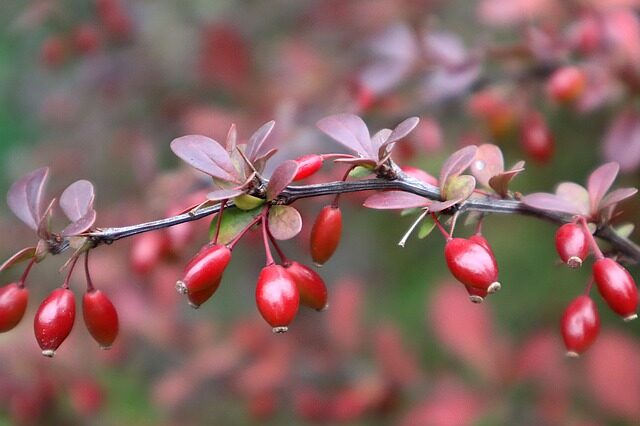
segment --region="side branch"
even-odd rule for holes
[[[344,193],[383,190],[397,190],[419,195],[432,200],[440,200],[440,192],[438,188],[412,178],[400,172],[398,179],[390,180],[379,178],[351,181],[339,181],[312,185],[290,186],[286,188],[274,202],[278,204],[291,204],[300,199]],[[133,236],[142,233],[161,229],[204,218],[218,212],[220,207],[217,205],[203,208],[194,213],[186,213],[167,218],[145,223],[121,227],[101,228],[84,234],[95,246],[103,244],[110,244],[117,240]],[[537,210],[529,207],[517,200],[507,200],[484,197],[485,198],[470,199],[444,213],[451,213],[456,210],[462,212],[480,212],[490,214],[520,214],[534,217],[556,223],[564,223],[572,220],[572,215],[548,210]],[[622,255],[631,262],[636,263],[640,262],[640,247],[632,241],[617,234],[610,226],[606,225],[597,229],[595,235],[613,246],[614,251]],[[233,206],[233,202],[228,202],[227,207]]]

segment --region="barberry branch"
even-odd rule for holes
[[[318,184],[288,186],[272,203],[277,204],[291,204],[302,199],[323,196],[366,191],[395,190],[416,194],[435,201],[440,200],[440,192],[438,188],[408,176],[394,166],[397,178],[392,180],[381,178],[376,178],[353,181],[338,181]],[[534,209],[515,199],[500,199],[488,196],[481,198],[471,198],[443,212],[445,214],[476,212],[491,214],[521,214],[556,223],[566,223],[572,221],[573,215],[555,211]],[[219,205],[202,208],[193,213],[186,213],[150,222],[121,227],[99,228],[84,234],[95,246],[112,243],[117,240],[133,236],[142,233],[161,229],[200,219],[217,213],[220,209]],[[596,236],[610,244],[614,252],[620,255],[629,262],[636,263],[640,262],[640,246],[617,233],[609,224],[598,226],[595,232]],[[63,239],[54,243],[51,252],[58,253],[61,247],[68,246],[68,242]],[[233,201],[226,203],[227,208],[233,206]]]

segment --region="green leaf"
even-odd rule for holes
[[[362,166],[358,166],[354,168],[349,172],[349,177],[359,179],[357,178],[362,178],[371,175],[374,169],[367,167]]]
[[[615,228],[615,231],[620,237],[627,238],[631,235],[635,228],[635,225],[631,223],[625,223]]]
[[[475,188],[476,181],[474,177],[469,175],[462,175],[449,178],[444,186],[444,195],[447,200],[465,200],[472,194]]]
[[[251,210],[242,210],[234,207],[224,209],[218,242],[222,244],[227,244],[250,224],[254,218],[262,212],[262,206]],[[218,218],[217,213],[213,218],[210,226],[209,235],[210,239],[214,239]]]
[[[431,216],[427,216],[422,222],[419,229],[418,233],[418,237],[419,239],[423,239],[427,237],[432,232],[436,225],[435,222]]]

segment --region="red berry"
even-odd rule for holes
[[[558,254],[563,262],[572,268],[579,268],[589,253],[589,245],[588,238],[580,225],[573,223],[568,223],[561,226],[557,231],[555,235],[555,243]]]
[[[320,311],[326,309],[328,296],[326,286],[319,274],[306,266],[294,261],[288,263],[285,267],[287,271],[296,284],[300,297],[300,303],[309,307]]]
[[[99,32],[96,26],[92,24],[85,23],[76,28],[73,34],[73,43],[76,50],[84,54],[90,54],[95,52],[100,47],[100,39]]]
[[[576,67],[572,66],[568,66],[556,70],[551,76],[547,84],[547,91],[549,95],[554,101],[562,103],[570,103],[578,99],[582,94],[586,87],[586,77],[583,71]]]
[[[445,257],[449,268],[451,272],[459,281],[468,286],[486,290],[491,293],[500,289],[500,284],[498,281],[498,269],[496,260],[488,250],[483,246],[470,240],[461,238],[454,238],[446,242],[445,249]]]
[[[22,319],[26,310],[28,299],[28,290],[16,283],[12,283],[0,288],[0,332],[5,332],[14,328]]]
[[[227,246],[219,244],[207,244],[199,252],[188,264],[185,269],[184,278],[176,283],[176,288],[180,294],[190,294],[205,290],[214,287],[214,293],[220,282],[222,276],[231,258],[231,251]]]
[[[219,286],[222,277],[220,277],[217,282],[210,286],[206,288],[187,295],[189,305],[193,308],[197,309],[211,297],[215,292]]]
[[[328,261],[335,251],[340,241],[342,229],[342,219],[341,210],[337,207],[329,205],[323,208],[316,219],[313,225],[310,238],[311,246],[311,252],[312,258],[317,265],[321,265]]]
[[[290,323],[292,322],[298,310],[300,297],[296,284],[285,268],[279,265],[271,265],[263,268],[258,278],[256,290],[256,300],[258,309],[265,320],[272,326],[275,333],[279,333],[286,332]]]
[[[41,58],[45,65],[51,68],[56,68],[62,65],[65,61],[67,57],[67,51],[65,43],[61,37],[57,36],[51,36],[43,42],[41,49]]]
[[[35,336],[44,356],[53,357],[57,349],[71,332],[75,318],[75,304],[73,292],[66,288],[58,288],[51,293],[42,303],[36,313],[34,320],[34,326]]]
[[[495,260],[495,256],[492,249],[490,245],[484,236],[480,234],[475,234],[470,237],[469,236],[469,240],[484,247],[490,254]]]
[[[545,164],[549,162],[554,154],[555,146],[555,142],[553,136],[542,115],[536,112],[531,112],[522,120],[520,142],[523,150],[528,156],[536,162],[541,164]]]
[[[596,305],[590,297],[585,295],[581,295],[572,301],[564,312],[561,322],[561,331],[564,342],[567,349],[567,356],[577,357],[581,353],[585,351],[596,339],[600,328],[600,321]]]
[[[92,336],[98,343],[102,349],[109,349],[117,336],[119,327],[118,315],[114,306],[107,296],[101,290],[90,290],[84,294],[83,301],[83,315],[84,321],[88,330]]]
[[[601,295],[613,311],[622,316],[625,321],[629,321],[637,318],[638,300],[638,291],[635,281],[626,269],[614,260],[609,258],[604,258],[596,261],[593,265],[593,275]]]
[[[323,163],[323,157],[319,155],[315,154],[308,154],[310,155],[305,155],[295,160],[298,164],[298,170],[296,174],[293,179],[293,181],[296,181],[304,179],[316,173],[322,167]]]

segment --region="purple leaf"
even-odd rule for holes
[[[376,193],[368,197],[363,204],[365,207],[375,209],[401,209],[421,207],[428,206],[431,202],[429,199],[413,194],[401,191],[385,191]]]
[[[57,200],[55,199],[56,198],[52,199],[42,215],[41,216],[40,221],[38,225],[37,232],[38,237],[42,240],[48,240],[51,236],[51,219],[53,211],[53,208]]]
[[[622,171],[627,172],[635,171],[640,165],[640,112],[630,109],[622,112],[616,117],[606,135],[603,146],[604,156],[607,160],[616,161],[618,162]]]
[[[580,185],[572,182],[562,182],[556,187],[555,193],[557,196],[573,204],[579,213],[583,215],[589,215],[590,212],[589,195],[586,189]]]
[[[215,178],[231,182],[238,182],[240,179],[238,173],[234,167],[228,152],[216,141],[210,138],[199,135],[189,135],[174,139],[171,143],[171,149],[181,159],[193,167]]]
[[[253,161],[253,165],[255,169],[258,173],[262,173],[265,167],[267,162],[272,156],[276,154],[277,150],[277,149],[274,148],[269,150],[265,153],[260,155]]]
[[[448,179],[442,194],[445,199],[450,200],[456,200],[461,201],[467,199],[473,192],[475,188],[476,182],[475,178],[470,175],[462,175],[458,176],[453,176]]]
[[[276,205],[269,208],[268,221],[269,231],[274,238],[278,240],[287,240],[293,238],[298,235],[302,228],[302,219],[300,213],[294,208],[290,206],[280,205]]]
[[[231,153],[235,151],[237,144],[237,132],[236,125],[232,124],[230,127],[226,137],[225,146],[227,152]]]
[[[635,188],[629,188],[620,188],[613,191],[606,195],[602,200],[597,210],[602,210],[612,206],[636,194],[639,191]]]
[[[619,171],[619,165],[615,162],[610,162],[599,167],[591,173],[588,179],[587,186],[590,199],[590,207],[593,212],[597,211],[597,209],[602,199],[610,188],[613,183],[614,182]]]
[[[268,183],[266,190],[267,200],[273,200],[293,181],[298,169],[298,163],[293,160],[288,160],[279,165],[274,171]]]
[[[371,137],[371,141],[372,149],[377,151],[379,157],[382,157],[381,153],[382,151],[382,145],[388,140],[392,133],[392,130],[384,128],[377,132]]]
[[[326,134],[347,148],[352,150],[365,157],[374,158],[375,154],[371,152],[371,146],[370,135],[367,127],[363,120],[358,116],[351,114],[337,114],[322,119],[317,122],[317,127]]]
[[[461,199],[452,199],[454,200],[450,200],[439,202],[434,202],[430,205],[429,206],[429,211],[433,213],[439,212],[445,210],[462,201]]]
[[[422,86],[422,99],[424,103],[437,103],[459,96],[467,91],[470,87],[478,78],[481,72],[481,67],[478,61],[472,61],[465,65],[453,68],[443,68],[437,69],[428,75],[424,80]]]
[[[479,146],[476,153],[475,160],[471,163],[470,170],[480,184],[486,187],[490,186],[489,182],[491,178],[500,174],[504,171],[504,162],[502,152],[498,146],[491,144],[484,144]]]
[[[208,200],[213,201],[219,201],[233,198],[243,193],[243,189],[237,189],[220,189],[209,192],[206,196]]]
[[[535,193],[524,196],[521,201],[526,205],[534,209],[555,211],[572,214],[581,214],[580,209],[570,202],[554,194],[546,193]]]
[[[95,210],[91,209],[82,217],[77,219],[66,227],[61,232],[62,236],[73,236],[78,235],[88,230],[95,222],[96,218],[96,214]]]
[[[379,157],[383,157],[384,155],[385,148],[391,144],[396,142],[402,139],[408,135],[412,131],[413,131],[418,124],[420,120],[418,117],[411,117],[401,122],[401,123],[396,126],[388,137],[380,147],[378,153]],[[373,143],[373,147],[375,150],[376,145]]]
[[[11,187],[7,195],[7,202],[10,208],[15,215],[28,226],[34,230],[37,230],[42,217],[42,201],[45,184],[47,180],[49,169],[45,167],[36,170],[24,176],[15,182]]]
[[[444,187],[448,178],[456,176],[462,173],[465,169],[471,165],[476,156],[477,148],[474,144],[463,148],[455,152],[446,160],[441,169],[439,181],[441,186],[441,191],[444,191]]]
[[[276,121],[269,121],[260,127],[250,138],[247,144],[246,150],[245,152],[248,159],[252,162],[262,155],[264,155],[271,147],[265,146],[265,142],[267,138],[272,131]]]
[[[33,258],[36,253],[36,247],[28,247],[22,249],[14,254],[1,265],[0,266],[0,272],[4,271],[19,263],[26,261]]]
[[[95,195],[92,183],[86,180],[78,180],[66,188],[62,194],[59,201],[61,207],[64,213],[72,222],[76,221],[85,216],[88,211],[93,209],[93,203]]]

